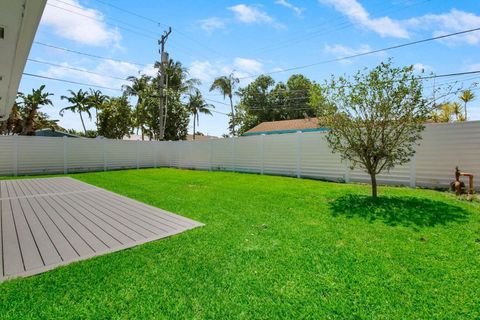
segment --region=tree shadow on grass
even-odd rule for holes
[[[367,196],[355,195],[349,195],[338,198],[330,204],[332,216],[345,216],[349,218],[360,217],[372,222],[376,220],[382,220],[386,225],[395,226],[399,225],[416,228],[423,227],[433,227],[437,225],[445,225],[452,222],[462,223],[468,220],[470,213],[464,209],[460,207],[442,202],[433,200],[410,197],[380,197],[376,199]]]

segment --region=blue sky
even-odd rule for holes
[[[480,27],[480,1],[401,0],[309,0],[228,1],[100,0],[49,0],[36,37],[35,41],[95,55],[112,58],[113,60],[101,60],[34,44],[29,58],[97,73],[87,73],[29,61],[25,72],[51,77],[120,89],[126,76],[154,72],[152,65],[158,57],[157,39],[168,25],[174,29],[166,49],[171,56],[189,68],[190,76],[201,80],[204,97],[221,102],[224,98],[207,90],[214,77],[234,72],[241,78],[257,75],[264,72],[278,72],[271,75],[278,81],[285,80],[293,73],[280,71],[295,66],[308,64],[448,33]],[[371,67],[392,56],[396,65],[415,65],[417,69],[436,74],[480,70],[480,31],[444,40],[427,43],[345,61],[324,64],[296,71],[320,82],[332,75],[350,74],[365,67]],[[57,113],[66,104],[59,99],[69,89],[77,90],[85,87],[23,76],[20,91],[29,91],[45,82],[48,91],[54,93],[54,107],[43,109],[66,128],[82,129],[78,115],[66,113],[62,119]],[[219,136],[227,131],[227,116],[215,112],[213,117],[201,116],[199,130],[205,133]],[[480,90],[479,98],[469,106],[470,119],[480,119]],[[438,80],[438,83],[465,80],[465,87],[478,80],[472,76]],[[210,101],[218,112],[228,112],[229,106]],[[103,89],[104,94],[119,95],[119,91]],[[135,12],[143,18],[125,12],[113,6]],[[241,84],[246,85],[253,78],[245,78]],[[94,128],[93,122],[87,125]]]

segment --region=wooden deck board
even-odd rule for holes
[[[177,234],[202,225],[201,223],[176,215],[71,178],[65,178],[10,180],[0,181],[0,281],[21,276],[27,276],[41,273],[62,265],[135,246],[144,243]]]

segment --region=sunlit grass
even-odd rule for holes
[[[474,319],[480,317],[480,205],[458,200],[448,193],[400,188],[380,188],[380,200],[369,199],[369,186],[340,184],[288,178],[230,173],[187,171],[168,169],[151,169],[72,175],[78,179],[205,223],[205,227],[131,249],[81,262],[30,278],[14,280],[0,285],[0,317],[14,319],[37,318],[150,318],[181,319],[275,318],[298,319]]]

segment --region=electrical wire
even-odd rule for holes
[[[34,41],[34,44],[63,51],[72,53],[85,56],[92,58],[109,61],[112,61],[122,63],[126,63],[142,67],[147,67],[150,65],[136,62],[129,61],[112,58],[86,53],[71,49],[60,47],[54,45],[41,42],[37,41]]]
[[[266,46],[255,52],[262,53],[268,52],[273,50],[280,49],[288,45],[290,46],[295,44],[309,40],[319,36],[324,35],[343,30],[356,26],[356,24],[352,22],[347,18],[343,18],[344,22],[338,24],[332,28],[323,28],[328,25],[330,21],[334,21],[339,19],[332,19],[324,23],[316,28],[315,29],[321,28],[320,30],[308,32],[300,37],[293,37],[276,43],[269,46]],[[401,8],[392,8],[391,6],[383,10],[376,13],[377,16],[381,14],[387,14],[393,11],[398,12],[411,8],[415,6],[422,5],[432,0],[426,0],[421,2],[411,4]]]
[[[109,78],[117,80],[126,80],[125,78],[110,76],[103,74],[87,70],[74,67],[66,66],[38,60],[30,58],[28,58],[27,61],[57,67],[69,70],[77,71],[79,72],[86,73],[103,77],[104,78]]]
[[[156,26],[171,27],[168,25],[160,22],[156,20],[127,9],[126,9],[103,0],[95,0],[98,2],[122,12],[129,14],[136,17],[152,23],[158,25]],[[179,34],[200,46],[220,56],[225,56],[225,55],[199,41],[176,27],[172,26],[172,29]]]
[[[140,30],[144,32],[149,33],[158,37],[158,33],[154,32],[149,29],[144,28],[128,23],[123,20],[109,17],[107,17],[108,19],[109,20],[118,22],[127,26],[133,28]],[[49,0],[51,1],[55,1],[55,2],[63,4],[67,6],[82,10],[85,10],[86,8],[81,6],[75,5],[62,0]],[[93,17],[89,17],[91,16],[84,15],[78,12],[73,12],[72,10],[72,12],[100,22],[104,22],[104,20],[102,19],[96,19]],[[54,6],[50,3],[46,4],[49,5]]]
[[[328,60],[312,63],[304,65],[292,67],[285,69],[265,73],[262,75],[269,75],[304,69],[319,65],[351,59],[363,56],[369,55],[401,48],[424,43],[438,40],[456,36],[473,32],[476,32],[480,30],[480,26],[479,28],[475,28],[447,34],[405,43],[374,50],[368,51],[361,53],[356,54]],[[243,80],[258,76],[260,75],[254,76],[246,76],[238,79]]]
[[[122,90],[117,88],[113,88],[104,86],[90,84],[74,81],[45,76],[34,74],[24,72],[23,75],[37,78],[61,82],[78,85],[82,86],[89,87],[104,89],[115,91],[119,91],[122,92]]]

